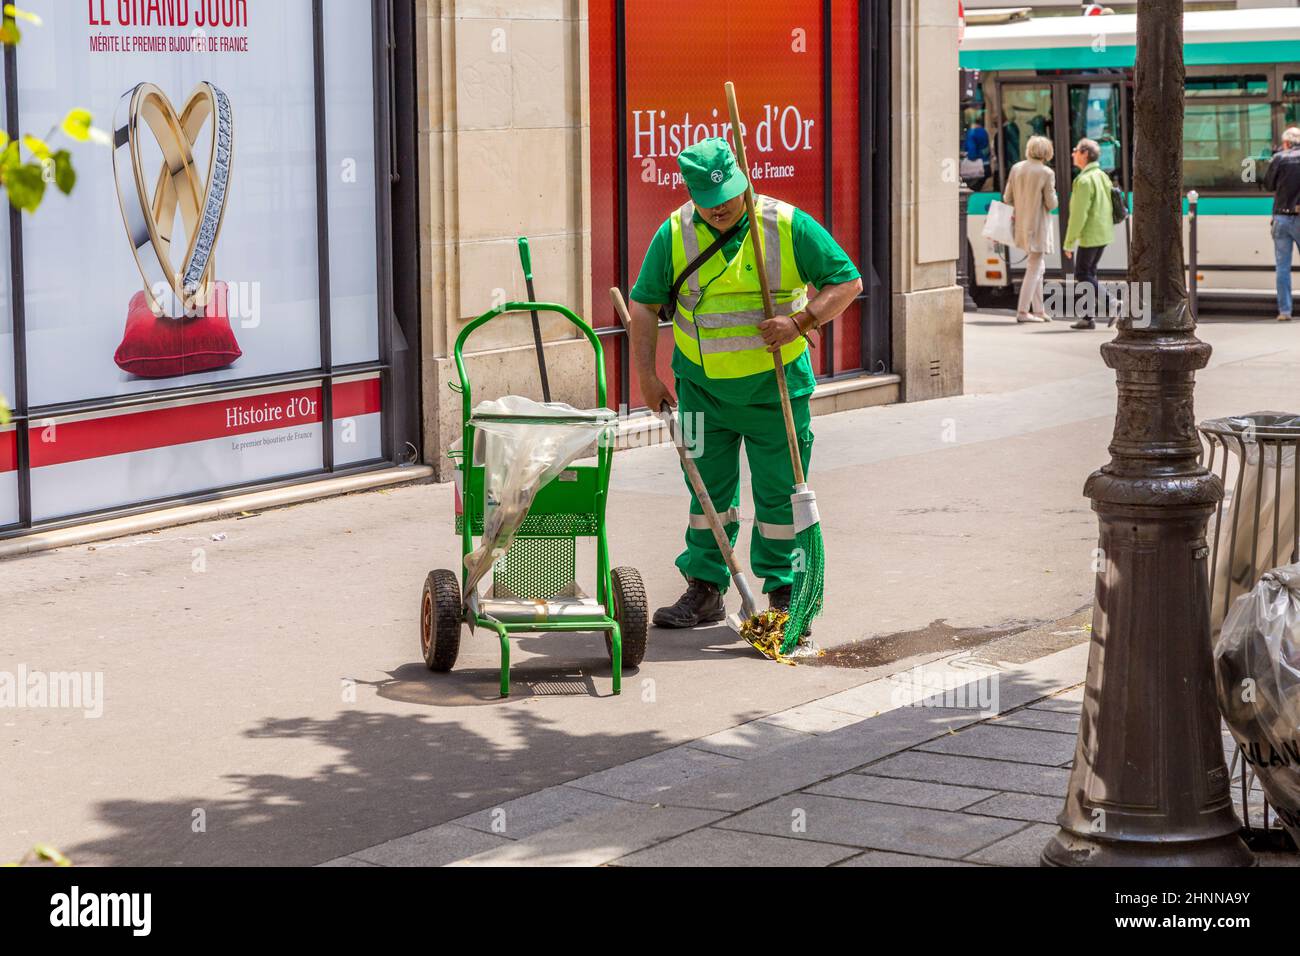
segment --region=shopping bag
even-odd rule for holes
[[[1005,245],[1014,245],[1014,208],[998,200],[993,200],[990,204],[982,232],[984,237]]]

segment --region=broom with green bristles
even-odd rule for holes
[[[791,498],[795,536],[793,579],[789,616],[785,624],[781,652],[786,655],[795,647],[808,624],[821,612],[823,605],[825,554],[815,495],[807,486],[781,354],[778,348],[774,353],[775,374],[781,401],[794,478],[794,488]],[[725,85],[737,159],[748,180],[750,175],[734,85],[729,80]],[[757,222],[755,198],[751,182],[745,190],[745,202],[750,226],[749,233],[757,263],[766,263]],[[768,277],[761,265],[754,270],[758,273],[765,317],[768,321],[775,317]]]

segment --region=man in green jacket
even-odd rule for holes
[[[778,356],[784,367],[803,464],[807,469],[812,447],[809,400],[816,384],[808,349],[811,334],[847,309],[863,288],[859,272],[843,249],[813,217],[787,203],[761,194],[754,200],[765,261],[755,258],[744,197],[748,182],[726,140],[712,137],[693,144],[677,158],[689,197],[655,232],[631,296],[631,355],[644,402],[652,411],[676,404],[684,434],[695,437],[696,465],[733,545],[740,529],[740,455],[743,446],[749,465],[755,510],[749,559],[772,608],[788,608],[791,594],[794,529],[790,499],[793,474],[774,368]],[[658,609],[652,620],[657,627],[686,628],[724,620],[723,594],[729,585],[730,574],[693,492],[683,550],[675,563],[688,585],[676,603]],[[674,394],[656,370],[659,307],[666,307],[672,322]],[[776,317],[765,320],[759,270],[767,274]]]
[[[1114,229],[1110,176],[1099,166],[1100,146],[1095,140],[1084,138],[1079,141],[1072,154],[1073,165],[1080,170],[1071,187],[1068,230],[1062,245],[1066,259],[1073,257],[1075,262],[1075,301],[1078,305],[1079,319],[1070,326],[1074,329],[1095,329],[1095,315],[1106,312],[1104,293],[1098,280],[1097,266],[1106,246],[1113,241]],[[1091,302],[1085,297],[1080,300],[1080,289],[1091,286]]]

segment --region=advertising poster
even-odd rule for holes
[[[77,144],[72,153],[79,180],[70,198],[51,193],[36,216],[23,216],[23,270],[29,407],[55,407],[53,417],[30,425],[33,520],[321,469],[320,384],[292,388],[315,392],[315,408],[300,407],[292,420],[242,413],[244,408],[283,400],[278,391],[65,415],[56,406],[225,382],[321,368],[322,289],[328,289],[331,356],[334,367],[379,359],[376,126],[372,5],[364,0],[326,0],[323,7],[324,195],[318,191],[316,81],[312,0],[26,0],[43,24],[25,29],[18,57],[20,128],[43,136],[72,106],[87,108],[112,145]],[[336,464],[378,458],[365,428],[341,422],[336,408]],[[0,391],[12,383],[13,367],[0,326]],[[321,276],[321,230],[328,221],[328,272]],[[380,435],[377,381],[373,393],[374,438]],[[4,524],[5,484],[0,476],[0,524]]]
[[[704,137],[730,133],[723,85],[728,79],[736,83],[754,186],[759,191],[792,203],[825,223],[855,258],[859,249],[859,186],[862,175],[859,138],[858,4],[836,0],[828,7],[813,0],[760,4],[721,0],[706,11],[687,0],[627,0],[621,29],[616,10],[591,8],[593,296],[600,303],[610,285],[621,283],[619,245],[626,238],[628,285],[634,283],[655,229],[688,198],[674,158],[682,148]],[[859,314],[855,305],[836,327],[835,349],[820,349],[813,362],[820,375],[859,368]],[[607,352],[607,370],[615,395],[626,386],[633,407],[641,402],[634,368],[629,368],[630,382],[624,383],[616,349]],[[697,22],[706,15],[710,26],[708,43],[683,40],[682,24]],[[671,338],[660,336],[658,365],[662,377],[670,377]],[[594,319],[600,327],[618,324],[611,310],[598,309]],[[625,124],[624,160],[616,148],[620,120]],[[625,98],[618,102],[620,64],[625,72]],[[829,167],[832,209],[825,208]],[[626,185],[626,215],[619,199]],[[824,89],[828,65],[830,86]]]
[[[15,427],[11,426],[0,426],[0,527],[19,521],[18,500],[17,449]]]
[[[743,122],[752,182],[757,193],[768,193],[820,217],[823,201],[822,4],[816,0],[789,0],[757,9],[746,0],[724,0],[709,6],[707,13],[716,42],[684,42],[683,26],[706,14],[691,0],[628,0],[626,13],[627,59],[626,104],[629,255],[633,280],[656,228],[688,198],[675,158],[680,151],[700,139],[718,135],[731,139],[723,83],[735,82]]]

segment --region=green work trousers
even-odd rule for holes
[[[720,401],[703,388],[687,379],[677,378],[678,419],[687,453],[692,455],[734,548],[740,525],[740,449],[743,441],[750,469],[755,511],[751,542],[750,561],[754,575],[764,580],[763,593],[793,583],[792,556],[794,533],[790,498],[794,480],[780,403],[738,405]],[[675,563],[685,576],[715,583],[725,592],[731,576],[692,490],[685,549]],[[806,475],[814,438],[810,426],[809,394],[792,399],[792,409]]]

